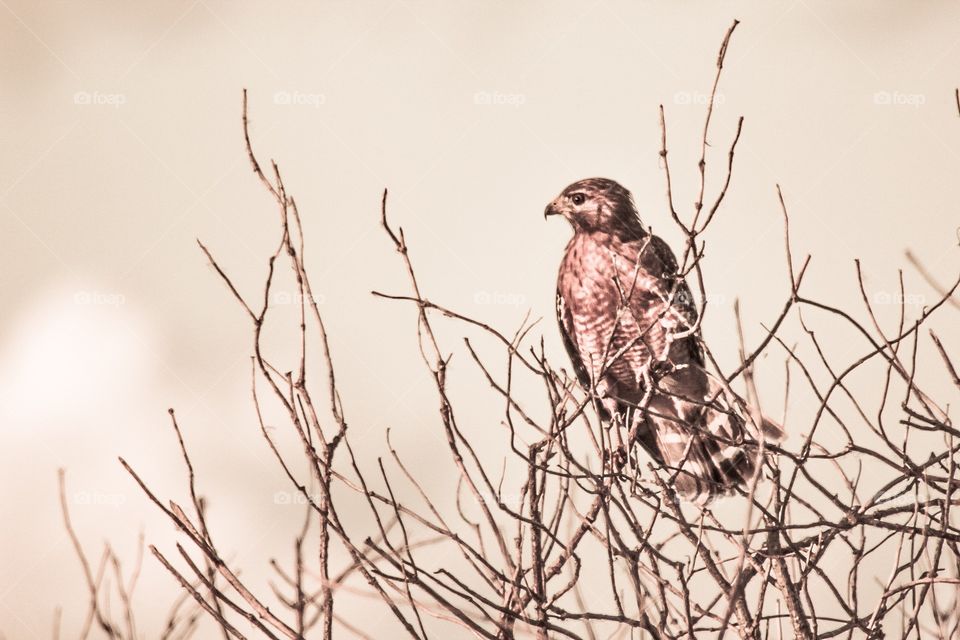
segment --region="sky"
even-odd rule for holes
[[[553,317],[555,272],[570,230],[562,221],[543,222],[543,207],[570,182],[593,175],[614,178],[633,191],[643,221],[677,247],[682,239],[669,216],[660,150],[659,104],[665,109],[676,203],[688,217],[696,197],[700,143],[719,44],[732,21],[739,18],[716,99],[708,153],[708,193],[717,194],[738,117],[744,118],[730,191],[708,235],[704,278],[714,306],[703,327],[707,341],[728,367],[737,363],[733,300],[740,300],[748,344],[756,344],[785,301],[787,276],[778,183],[789,209],[794,257],[812,256],[805,285],[825,300],[857,308],[856,258],[883,320],[895,320],[898,270],[904,269],[912,312],[933,299],[933,291],[904,257],[911,250],[941,283],[957,277],[960,186],[960,118],[954,92],[960,81],[960,5],[947,2],[518,2],[230,2],[191,0],[156,3],[0,0],[0,287],[5,307],[0,319],[0,501],[0,633],[9,638],[49,638],[56,606],[61,606],[64,630],[77,628],[86,608],[82,573],[63,529],[57,494],[57,468],[65,468],[73,525],[94,559],[106,541],[131,559],[141,530],[149,542],[172,549],[173,531],[119,466],[122,455],[163,494],[185,497],[184,471],[166,409],[175,407],[216,524],[251,579],[266,582],[265,558],[286,554],[301,514],[276,498],[289,487],[263,444],[250,401],[251,327],[195,243],[201,239],[248,297],[258,294],[279,235],[275,207],[248,165],[241,128],[241,90],[248,90],[251,134],[258,155],[277,161],[304,217],[308,265],[328,328],[341,386],[357,443],[382,452],[385,434],[428,473],[442,439],[435,416],[436,396],[417,352],[415,309],[371,296],[371,291],[409,293],[401,263],[378,223],[381,193],[389,187],[390,219],[403,227],[427,297],[512,333],[529,313],[554,360],[565,358]],[[444,323],[440,339],[463,365],[452,384],[471,428],[498,433],[460,340],[464,327]],[[141,630],[156,629],[177,591],[154,559],[146,557],[140,590]],[[758,382],[768,405],[781,403],[783,352],[771,354]],[[843,362],[864,348],[842,332],[829,330],[824,343]],[[947,349],[960,349],[955,310],[937,327]],[[294,334],[280,330],[267,339],[280,352],[296,347]],[[503,443],[489,437],[490,456]]]

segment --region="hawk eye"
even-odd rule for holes
[[[585,201],[585,195],[582,193],[576,193],[571,196],[571,200],[573,204],[578,206],[583,204]]]

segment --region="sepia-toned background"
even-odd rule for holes
[[[738,116],[746,117],[731,188],[706,241],[705,275],[711,306],[703,332],[724,366],[737,364],[733,300],[740,298],[748,343],[756,344],[783,304],[787,283],[782,223],[774,185],[781,184],[791,215],[794,253],[813,256],[805,284],[826,300],[857,308],[854,258],[860,258],[871,297],[889,321],[898,314],[898,269],[905,268],[909,309],[917,313],[934,295],[904,257],[911,249],[944,284],[957,275],[960,188],[960,121],[953,93],[960,80],[960,5],[948,2],[637,3],[614,0],[583,2],[230,2],[195,0],[159,2],[0,0],[0,485],[0,635],[10,639],[50,637],[54,608],[62,606],[64,637],[79,625],[88,603],[80,568],[63,528],[57,498],[57,467],[65,468],[74,527],[94,558],[106,540],[132,562],[139,532],[162,549],[172,548],[173,528],[144,498],[116,460],[122,455],[164,495],[184,497],[185,475],[166,409],[174,407],[192,450],[201,491],[209,497],[212,535],[253,584],[267,586],[266,559],[289,560],[302,511],[263,442],[250,404],[249,324],[195,244],[201,238],[248,296],[257,295],[278,238],[276,209],[248,166],[241,129],[241,90],[248,89],[254,146],[263,158],[276,158],[305,219],[308,264],[331,337],[354,448],[383,451],[385,430],[428,485],[448,482],[432,384],[418,357],[414,309],[372,297],[371,290],[406,293],[406,281],[394,250],[378,226],[381,190],[390,187],[392,221],[404,227],[427,297],[512,333],[529,311],[555,363],[565,358],[553,320],[554,273],[569,230],[562,221],[543,222],[543,206],[570,182],[588,176],[614,177],[633,191],[644,221],[676,245],[680,239],[667,212],[657,106],[665,105],[677,204],[688,217],[696,196],[698,147],[720,39],[734,18],[740,18],[717,99],[708,160],[708,189],[717,190]],[[459,326],[448,326],[442,337],[461,368],[451,381],[465,428],[502,452],[503,432],[458,337]],[[138,626],[147,636],[161,623],[177,590],[171,577],[147,556],[137,594]],[[783,353],[773,350],[758,371],[761,394],[776,415],[782,405]],[[864,346],[824,326],[823,340],[839,363],[853,359]],[[948,351],[960,349],[956,312],[938,327]],[[271,338],[281,350],[295,339],[280,332]]]

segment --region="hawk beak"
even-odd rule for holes
[[[555,215],[559,215],[560,213],[555,206],[555,202],[551,202],[551,203],[547,205],[544,211],[544,219],[546,220],[548,216]]]

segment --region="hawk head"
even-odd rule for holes
[[[623,236],[634,237],[645,234],[645,230],[641,222],[630,192],[616,181],[603,178],[589,178],[571,184],[555,199],[546,207],[544,215],[561,215],[569,221],[576,232],[583,231],[588,232],[599,231]]]

